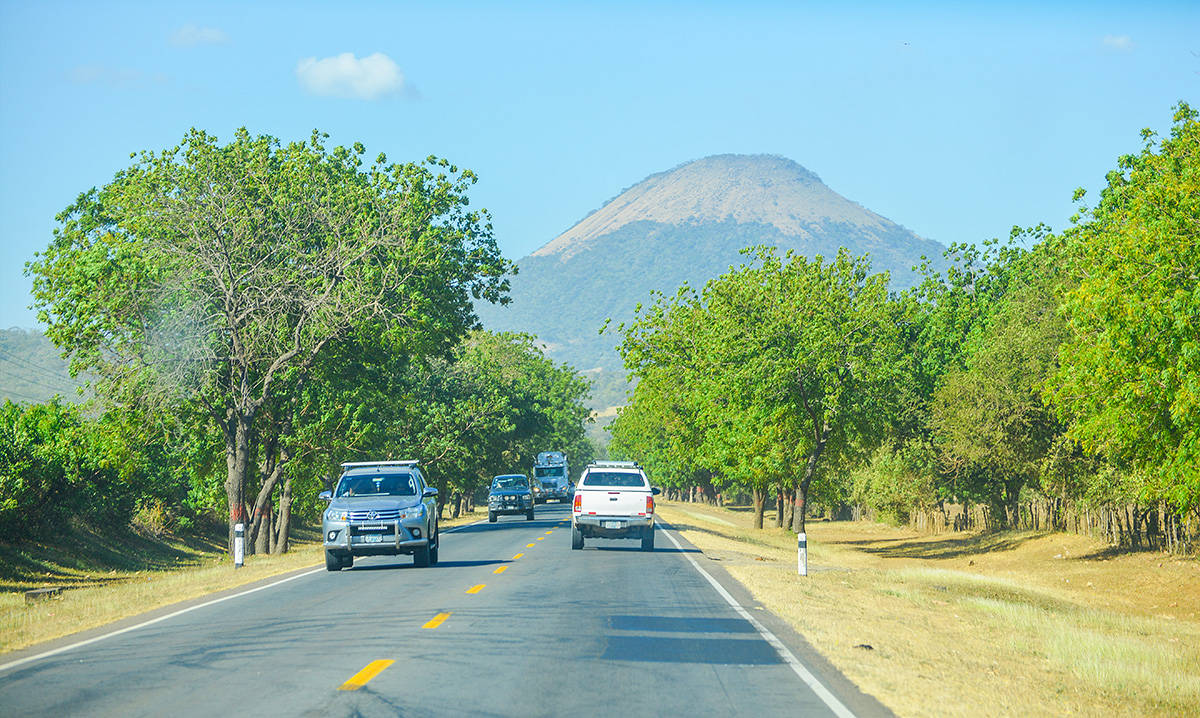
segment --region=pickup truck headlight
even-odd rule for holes
[[[343,509],[330,509],[325,512],[324,518],[329,521],[347,521],[347,511]]]
[[[413,507],[405,508],[399,510],[399,518],[404,519],[419,518],[423,517],[425,512],[424,505],[418,505]]]

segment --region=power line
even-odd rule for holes
[[[41,388],[60,393],[67,393],[67,390],[77,388],[78,385],[74,386],[64,385],[53,386],[40,381],[34,378],[13,374],[11,378],[18,382],[37,386]],[[8,368],[4,364],[0,363],[0,369]]]
[[[36,398],[13,391],[5,389],[6,390],[0,390],[0,394],[7,398],[8,397],[13,397],[34,403],[43,403],[47,400],[44,398]]]
[[[50,368],[32,361],[26,357],[16,355],[8,347],[0,347],[0,356],[4,356],[12,360],[26,365],[33,368],[53,374],[58,374],[61,368]]]
[[[41,372],[45,377],[60,381],[69,378],[63,376],[60,372],[44,367],[27,359],[14,355],[4,349],[0,349],[0,357],[6,358],[12,362],[22,366],[26,368],[30,368]]]

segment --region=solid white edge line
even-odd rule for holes
[[[30,663],[133,631],[203,608],[271,588],[325,570],[321,568],[316,568],[309,571],[299,574],[268,584],[185,608],[141,623],[45,652],[7,663],[0,664],[0,673]]]
[[[840,718],[856,718],[854,714],[815,677],[777,637],[734,599],[723,586],[697,563],[683,548],[681,544],[659,523],[660,529],[688,561],[713,587],[738,614],[745,619],[757,630],[761,637],[769,643],[799,678]]]
[[[481,520],[467,524],[457,526],[447,529],[440,533],[453,533],[466,528],[476,525],[487,523],[487,519],[481,519]]]
[[[316,568],[307,572],[238,593],[212,600],[183,609],[131,626],[55,649],[14,661],[0,664],[0,673],[46,658],[60,654],[116,636],[143,628],[195,610],[277,586],[299,578],[320,572],[323,568]],[[485,518],[479,521],[449,529],[442,533],[452,533],[459,529],[487,522]]]

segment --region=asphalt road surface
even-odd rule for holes
[[[759,606],[718,568],[671,531],[659,529],[654,552],[640,552],[639,542],[589,539],[583,551],[571,551],[568,505],[538,506],[536,521],[504,516],[497,524],[479,523],[443,533],[440,565],[419,570],[408,556],[358,558],[353,569],[332,573],[320,569],[213,603],[205,603],[147,625],[72,647],[69,639],[51,656],[42,648],[0,658],[0,716],[251,716],[642,715],[864,716],[889,714],[814,655],[801,638]]]

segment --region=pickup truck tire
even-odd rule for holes
[[[641,549],[644,551],[654,551],[654,530],[652,526],[651,528],[646,529],[641,539]]]
[[[572,531],[572,549],[576,550],[584,548],[584,538],[581,531],[577,526],[573,526]]]
[[[431,562],[431,553],[429,544],[428,543],[423,546],[416,548],[413,553],[414,561],[414,565],[417,567],[429,567]]]
[[[430,566],[437,566],[440,544],[440,534],[435,524],[433,535],[433,544],[429,551],[430,557]]]
[[[535,517],[534,510],[532,507],[526,512],[526,516],[527,520],[532,521]]]
[[[327,571],[340,571],[342,567],[342,559],[331,551],[325,550],[325,563]]]
[[[488,521],[494,523],[497,521],[497,516],[495,512],[489,510],[488,515]]]

